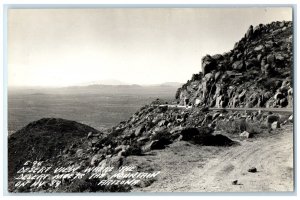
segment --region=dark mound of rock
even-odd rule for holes
[[[87,137],[88,133],[102,134],[98,130],[83,124],[73,121],[63,119],[53,118],[44,118],[37,121],[34,121],[12,135],[8,139],[8,161],[9,177],[12,177],[20,168],[24,163],[26,161],[54,159],[71,146],[76,147],[82,146],[83,139]]]
[[[182,140],[191,142],[195,144],[198,144],[208,146],[230,146],[234,144],[234,141],[233,141],[227,137],[221,134],[219,134],[213,135],[214,130],[212,128],[206,127],[203,127],[199,128],[187,128],[183,130],[182,130],[181,134],[182,136]]]
[[[39,133],[39,131],[49,131],[56,132],[62,134],[72,132],[78,136],[83,135],[87,132],[86,131],[97,133],[99,131],[95,129],[84,124],[79,123],[75,121],[68,120],[59,118],[42,118],[42,119],[29,123],[29,124],[17,132],[22,133]]]

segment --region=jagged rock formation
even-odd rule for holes
[[[292,31],[292,22],[284,22],[275,22],[265,25],[260,24],[254,28],[251,26],[243,38],[235,44],[232,51],[212,56],[208,55],[202,58],[202,72],[193,75],[192,79],[177,90],[176,98],[181,105],[205,106],[222,108],[223,107],[292,107],[293,99],[293,93],[292,78],[293,70]]]

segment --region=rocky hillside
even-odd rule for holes
[[[293,102],[293,91],[292,80],[293,70],[292,22],[275,22],[265,25],[261,24],[255,27],[251,26],[241,40],[235,44],[233,49],[229,52],[212,56],[208,55],[202,58],[202,71],[193,75],[191,79],[179,89],[176,94],[176,98],[181,105],[205,106],[222,108],[223,107],[291,107]]]
[[[66,153],[66,149],[73,150],[83,145],[83,141],[87,136],[88,133],[103,136],[103,133],[89,126],[72,121],[63,119],[53,118],[44,118],[37,121],[32,122],[9,137],[8,147],[9,175],[15,174],[22,166],[27,160],[55,160],[63,154]]]
[[[84,176],[81,180],[71,181],[64,178],[62,187],[55,188],[50,185],[40,188],[15,188],[15,179],[17,171],[25,161],[34,159],[44,161],[54,166],[66,166],[73,165],[78,166],[78,172],[87,167],[99,166],[103,168],[109,166],[117,168],[126,164],[128,156],[137,155],[142,156],[154,150],[166,148],[172,143],[182,140],[198,145],[207,146],[231,146],[237,143],[242,138],[258,137],[271,130],[280,127],[280,123],[288,123],[293,120],[290,116],[268,113],[254,112],[243,114],[237,111],[209,111],[206,106],[217,107],[285,107],[292,106],[292,28],[292,22],[275,22],[271,24],[250,27],[245,36],[237,43],[232,51],[223,55],[205,56],[202,60],[202,72],[193,76],[191,80],[178,89],[177,96],[178,103],[192,105],[188,108],[169,106],[158,99],[150,104],[144,106],[127,120],[122,122],[103,133],[85,125],[62,119],[43,119],[31,123],[11,136],[8,141],[9,161],[9,191],[14,192],[35,192],[39,191],[50,192],[86,192],[109,191],[130,191],[132,187],[102,187],[98,185],[96,180]],[[136,187],[142,187],[150,183],[142,182]]]

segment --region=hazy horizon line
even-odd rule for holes
[[[135,83],[117,84],[97,84],[79,85],[81,84],[67,85],[58,86],[48,85],[7,85],[7,88],[61,88],[78,87],[82,87],[97,86],[140,86],[144,87],[149,86],[161,86],[165,85],[172,86],[172,84],[174,84],[181,85],[185,83],[172,81],[166,81],[168,82],[157,83],[141,84]]]

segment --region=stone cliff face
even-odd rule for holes
[[[206,106],[219,108],[224,107],[292,107],[293,100],[293,96],[292,76],[293,72],[292,33],[292,22],[286,22],[275,22],[265,25],[260,24],[254,28],[251,25],[244,37],[238,42],[234,46],[232,51],[211,56],[207,55],[202,58],[202,70],[199,74],[194,74],[191,79],[179,89],[176,94],[176,98],[181,105]]]

